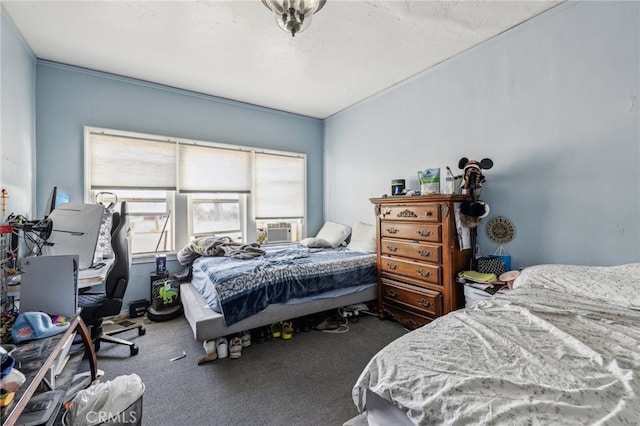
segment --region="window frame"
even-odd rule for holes
[[[239,232],[242,234],[244,242],[247,229],[247,198],[246,194],[236,193],[238,197],[237,199],[216,198],[216,193],[190,193],[188,196],[188,205],[187,209],[188,223],[188,234],[189,238],[196,238],[213,234],[209,232],[199,233],[195,232],[194,215],[194,205],[200,203],[229,203],[238,204],[239,216],[239,229],[228,229],[215,231],[213,232],[226,233]]]

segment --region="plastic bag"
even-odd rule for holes
[[[420,186],[421,195],[435,193],[440,193],[440,168],[432,168],[418,171],[418,179]]]
[[[77,426],[94,425],[106,422],[121,415],[126,409],[143,395],[145,387],[140,377],[136,374],[119,376],[110,381],[104,382],[96,382],[88,388],[80,391],[73,399],[66,417],[68,426]],[[133,419],[127,419],[134,423]]]

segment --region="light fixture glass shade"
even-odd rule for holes
[[[274,13],[278,24],[283,30],[291,34],[292,36],[307,29],[310,25],[312,20],[313,14],[317,13],[325,4],[327,0],[262,0],[262,3]]]

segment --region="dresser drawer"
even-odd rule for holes
[[[441,263],[441,247],[437,245],[401,241],[383,238],[381,241],[381,253],[384,255],[399,256],[428,262]]]
[[[442,312],[442,294],[431,290],[411,286],[390,280],[382,279],[382,295],[383,303],[389,303],[416,311],[423,315],[429,316],[434,318],[440,316]]]
[[[401,238],[419,241],[436,242],[441,242],[441,225],[439,224],[406,223],[391,221],[382,221],[380,231],[381,237],[392,238]]]
[[[410,205],[388,206],[381,206],[381,217],[386,220],[417,221],[440,222],[440,210],[438,204],[429,204],[425,205]]]
[[[409,260],[394,258],[386,256],[381,256],[381,263],[380,268],[382,273],[387,272],[405,276],[423,281],[427,281],[434,284],[441,284],[441,279],[440,275],[441,268],[439,265],[423,263]]]
[[[391,317],[408,329],[415,329],[429,323],[435,319],[434,317],[424,315],[389,304],[383,304],[382,311],[383,313],[391,315]]]

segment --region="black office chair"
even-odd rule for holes
[[[121,211],[113,213],[112,219],[111,238],[114,260],[113,266],[107,276],[105,283],[105,290],[101,292],[88,292],[79,294],[78,301],[82,310],[80,315],[87,326],[91,328],[91,335],[96,351],[100,349],[100,342],[107,342],[129,346],[131,356],[137,355],[139,349],[134,343],[114,336],[116,334],[137,329],[139,336],[144,335],[146,331],[142,325],[133,325],[103,332],[103,318],[115,316],[120,314],[129,278],[131,260],[129,242],[129,226],[126,209],[126,202],[121,202]]]

